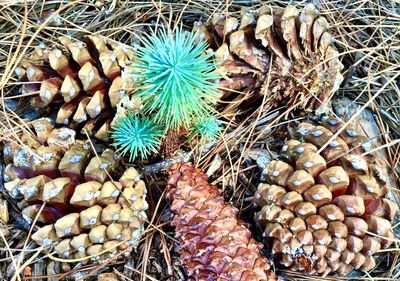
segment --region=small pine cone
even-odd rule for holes
[[[128,168],[118,182],[108,181],[101,183],[97,181],[88,181],[72,187],[72,196],[68,197],[68,209],[56,209],[51,206],[57,206],[53,196],[49,200],[47,190],[48,188],[52,191],[66,188],[65,184],[69,178],[57,178],[47,182],[42,188],[42,197],[37,200],[48,203],[38,217],[38,221],[43,224],[30,238],[38,244],[46,248],[52,248],[61,258],[81,258],[85,261],[90,258],[91,262],[106,262],[120,252],[138,244],[144,230],[144,224],[147,218],[146,213],[148,206],[146,202],[146,190],[145,183],[139,179],[139,173],[133,168]],[[41,205],[30,205],[21,212],[31,221],[37,215]],[[129,256],[131,251],[125,251],[124,255]],[[36,186],[36,190],[40,190],[40,186]],[[27,213],[28,207],[31,211]]]
[[[263,235],[272,248],[272,253],[279,263],[295,271],[299,271],[311,275],[326,275],[330,273],[345,275],[356,269],[368,271],[375,267],[375,254],[381,249],[388,248],[392,243],[393,232],[390,224],[398,209],[397,204],[387,198],[388,190],[383,171],[373,153],[369,152],[371,144],[350,125],[344,128],[339,120],[330,118],[322,118],[320,124],[300,123],[295,134],[299,140],[293,139],[286,142],[282,148],[280,156],[281,160],[274,160],[269,163],[263,172],[267,182],[260,184],[254,197],[255,203],[262,209],[255,214],[255,219],[263,230]],[[339,136],[335,138],[334,134],[340,132]]]
[[[61,48],[48,49],[44,44],[38,46],[29,59],[24,60],[22,64],[15,71],[17,78],[25,84],[21,90],[25,92],[38,91],[39,95],[32,99],[31,103],[33,107],[46,109],[50,116],[56,109],[56,123],[69,126],[78,130],[84,129],[90,135],[100,140],[108,141],[110,136],[110,127],[119,104],[123,98],[129,98],[125,90],[121,73],[131,60],[128,50],[123,46],[109,42],[98,36],[85,36],[84,42],[72,40],[66,37],[60,37]],[[134,105],[140,106],[140,103]]]
[[[261,245],[251,238],[251,234],[244,222],[237,219],[238,209],[232,206],[225,204],[216,187],[207,182],[208,176],[188,163],[175,165],[169,170],[170,177],[168,183],[168,196],[172,201],[171,208],[175,215],[172,225],[176,226],[176,235],[180,241],[179,249],[182,263],[185,267],[191,280],[250,280],[279,280],[270,270],[270,266],[266,259],[260,254]]]
[[[343,79],[341,72],[343,66],[339,60],[337,51],[333,44],[334,40],[328,30],[328,21],[321,16],[314,5],[310,4],[299,10],[290,4],[284,9],[274,10],[264,5],[256,12],[243,8],[241,18],[231,17],[215,14],[212,20],[206,24],[195,22],[194,30],[199,32],[201,37],[208,41],[215,54],[216,60],[218,65],[217,69],[222,77],[220,85],[223,89],[222,100],[229,102],[223,111],[235,113],[238,108],[244,111],[256,102],[266,96],[266,107],[286,105],[290,107],[308,110],[316,110],[329,101],[332,95],[339,87]]]

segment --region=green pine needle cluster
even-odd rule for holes
[[[207,43],[200,40],[198,34],[192,34],[184,31],[181,27],[174,32],[163,29],[142,40],[142,44],[136,52],[136,61],[132,63],[130,73],[135,83],[135,95],[141,98],[144,108],[142,115],[130,114],[117,120],[113,128],[112,137],[119,152],[124,155],[129,153],[131,162],[138,157],[144,159],[152,153],[156,152],[167,132],[172,130],[184,128],[189,131],[189,139],[199,138],[200,142],[211,141],[219,137],[222,127],[222,123],[212,115],[216,101],[218,87],[215,81],[218,77],[216,73],[213,58],[213,53],[206,53]]]
[[[216,140],[220,135],[222,131],[223,127],[222,128],[222,123],[220,120],[213,116],[208,116],[200,119],[195,123],[193,125],[190,131],[190,137],[191,139],[195,137],[196,136],[200,136],[200,142],[203,143]]]
[[[143,46],[139,47],[136,54],[138,61],[132,64],[133,69],[132,78],[141,84],[137,89],[137,95],[141,98],[147,113],[151,113],[155,122],[159,124],[163,124],[166,131],[174,129],[178,129],[182,126],[188,128],[194,119],[210,114],[217,95],[217,84],[213,81],[219,76],[214,72],[215,66],[212,57],[213,53],[203,54],[207,48],[207,42],[199,41],[197,34],[192,34],[179,29],[174,33],[170,30],[161,29],[158,33],[143,39]]]
[[[114,144],[118,149],[117,151],[124,155],[128,153],[130,154],[129,162],[135,160],[139,155],[141,159],[145,159],[149,154],[157,152],[157,149],[161,143],[161,138],[163,137],[163,133],[160,127],[144,116],[129,114],[126,116],[122,117],[117,120],[116,125],[113,126],[112,137],[114,140]]]

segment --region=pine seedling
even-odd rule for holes
[[[161,142],[161,138],[164,137],[161,128],[146,117],[129,113],[129,114],[119,118],[113,128],[112,137],[114,140],[113,145],[117,147],[119,152],[123,155],[130,153],[129,161],[132,162],[139,156],[143,160],[151,153],[157,152],[157,149]]]
[[[134,81],[138,82],[137,95],[141,98],[145,108],[145,112],[153,114],[154,123],[163,124],[165,131],[179,128],[183,126],[188,128],[194,119],[209,115],[216,100],[217,92],[217,84],[213,81],[219,76],[214,72],[215,66],[212,57],[212,53],[205,54],[207,43],[198,39],[197,34],[192,34],[179,29],[174,32],[162,28],[158,33],[154,33],[150,36],[142,39],[143,45],[137,48],[137,61],[132,64],[132,70],[131,74]]]
[[[219,137],[223,128],[222,126],[222,122],[220,120],[213,116],[209,116],[201,118],[194,123],[190,131],[190,138],[192,139],[197,136],[199,136],[201,144],[202,143],[203,143],[215,140]]]

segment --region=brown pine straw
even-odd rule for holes
[[[98,34],[132,47],[143,27],[163,24],[176,28],[180,23],[189,28],[194,20],[208,21],[215,12],[227,15],[239,15],[239,6],[252,4],[254,9],[260,8],[260,1],[204,0],[163,1],[93,0],[64,1],[56,0],[2,0],[0,4],[0,141],[16,141],[21,147],[23,144],[16,134],[22,130],[29,130],[27,121],[21,119],[20,114],[28,108],[29,98],[36,93],[18,94],[19,83],[14,76],[13,72],[25,55],[29,55],[34,47],[42,42],[48,46],[58,44],[57,37],[64,35],[80,37],[86,34]],[[319,7],[331,26],[331,31],[337,39],[337,45],[345,68],[344,72],[345,80],[335,98],[345,97],[360,107],[353,117],[356,122],[366,109],[376,114],[376,122],[381,132],[376,138],[382,143],[373,150],[387,154],[386,162],[395,180],[399,185],[400,163],[400,87],[398,76],[400,72],[400,4],[396,0],[359,1],[320,0]],[[225,120],[225,130],[219,141],[209,150],[193,144],[192,153],[197,164],[207,169],[218,153],[223,162],[214,175],[214,182],[220,185],[227,200],[239,207],[245,220],[251,223],[251,196],[258,181],[254,177],[258,170],[254,162],[249,163],[249,157],[254,147],[272,151],[274,147],[273,138],[286,127],[307,117],[292,114],[292,107],[265,111],[262,106],[240,124],[235,123],[235,112],[230,113]],[[142,244],[125,265],[114,259],[112,269],[123,280],[173,280],[171,274],[179,277],[182,273],[175,250],[176,245],[171,228],[166,227],[169,218],[163,194],[164,179],[153,175],[146,175],[152,209],[151,218]],[[0,235],[0,272],[13,272],[8,278],[15,280],[23,280],[22,273],[26,264],[33,268],[45,257],[27,238],[27,231],[19,244],[11,235],[7,237]],[[383,251],[384,255],[381,265],[389,269],[383,272],[379,267],[372,272],[346,278],[326,277],[324,280],[400,280],[399,236],[391,249]],[[74,279],[92,276],[110,267],[106,264],[76,267],[69,272],[51,275],[24,277],[32,280],[49,277]],[[310,277],[286,270],[278,271],[290,280],[323,280],[319,277]],[[265,1],[274,8],[287,6],[287,1]],[[10,101],[18,102],[17,111],[7,107]],[[151,199],[151,192],[157,192],[162,196]],[[398,234],[400,225],[397,221],[393,227]],[[305,5],[307,1],[290,1],[301,5]],[[337,114],[334,102],[332,114]],[[11,226],[11,233],[18,232]]]

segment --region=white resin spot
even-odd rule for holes
[[[327,217],[329,220],[336,220],[336,217],[332,214],[328,214]]]
[[[362,169],[362,162],[358,160],[356,161],[351,162],[351,166],[355,169],[360,170]]]
[[[353,213],[355,213],[355,209],[352,207],[348,207],[346,208],[348,212]]]
[[[97,218],[93,218],[89,220],[89,225],[93,225],[96,224],[97,220]]]
[[[318,229],[320,227],[316,224],[312,224],[312,228],[314,229]]]
[[[99,197],[100,193],[100,191],[96,191],[96,193],[95,191],[93,195],[95,199],[96,198]]]
[[[105,240],[104,237],[100,237],[102,238],[99,238],[98,243],[104,243]]]
[[[293,180],[293,184],[296,186],[300,186],[301,185],[301,181],[297,179],[294,181]]]
[[[109,163],[102,163],[99,165],[99,169],[102,170],[106,169],[109,165],[107,164]]]
[[[112,53],[110,57],[110,59],[113,63],[114,62],[116,61],[116,57],[115,53]]]
[[[287,205],[288,205],[292,202],[288,199],[283,202]]]
[[[314,137],[318,137],[322,135],[324,133],[322,131],[318,130],[316,131],[315,131],[311,133]]]
[[[354,230],[354,232],[356,235],[360,235],[362,233],[358,230]]]
[[[89,200],[93,199],[93,193],[91,192],[87,192],[89,193],[85,193],[83,196],[83,199],[88,201]]]
[[[320,195],[317,193],[315,194],[313,194],[312,197],[314,200],[321,200],[322,199]]]
[[[348,136],[352,137],[356,137],[357,135],[357,133],[353,130],[346,130],[346,131],[348,135]]]
[[[311,168],[314,164],[312,162],[308,161],[306,162],[302,165],[306,168]]]
[[[55,48],[54,53],[57,58],[61,58],[62,54],[61,50],[57,49],[56,50]]]
[[[120,217],[119,214],[115,214],[112,216],[112,220],[117,221],[119,218]]]
[[[118,197],[120,193],[120,191],[118,190],[116,190],[112,192],[111,196],[114,197]]]
[[[288,145],[284,145],[281,150],[282,152],[286,152],[288,149]]]
[[[276,170],[272,172],[272,176],[276,177],[277,176],[281,173],[280,172]]]
[[[329,181],[334,184],[335,184],[339,183],[339,179],[337,177],[333,176],[331,176],[330,178],[329,176]]]
[[[121,238],[121,234],[117,234],[116,237],[117,241],[118,240]]]
[[[16,68],[15,70],[15,74],[18,76],[20,76],[22,74],[22,70],[20,68]]]
[[[305,213],[306,212],[302,209],[301,209],[297,212],[301,215],[304,215]]]
[[[70,255],[69,251],[65,251],[63,254],[64,257],[68,257]]]
[[[70,160],[70,162],[74,164],[78,163],[82,160],[83,156],[81,155],[73,155]]]
[[[35,70],[34,68],[30,67],[28,67],[27,70],[27,75],[29,79],[33,77],[34,76],[36,71]]]
[[[137,195],[133,195],[131,198],[132,201],[137,201],[138,200],[138,196]]]
[[[300,154],[304,152],[305,150],[305,148],[303,147],[300,147],[296,148],[296,153]]]
[[[368,192],[372,193],[374,190],[374,188],[370,186],[366,186],[366,188],[367,192]]]
[[[86,249],[82,246],[78,248],[79,253],[80,252],[84,252],[85,250]]]
[[[74,87],[71,87],[69,91],[70,98],[71,97],[73,97],[74,96],[76,92]]]
[[[64,234],[68,234],[72,232],[72,227],[68,227],[64,229]]]
[[[87,79],[88,77],[88,81],[92,81],[93,80],[95,75],[93,70],[91,70],[88,74]]]
[[[49,247],[52,243],[52,242],[49,238],[45,238],[44,240],[43,238],[42,245],[44,247]]]
[[[44,96],[45,100],[50,100],[51,96],[52,96],[50,90],[46,89],[44,92]]]
[[[256,199],[260,199],[261,197],[262,196],[258,193],[256,193],[256,196],[255,194]]]
[[[339,146],[340,145],[338,141],[334,140],[330,142],[329,145],[330,147],[335,148]]]

